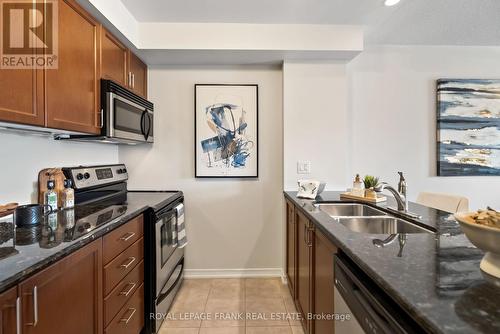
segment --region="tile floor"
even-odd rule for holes
[[[298,314],[287,286],[279,278],[259,279],[246,278],[248,279],[189,279],[185,280],[159,333],[164,334],[303,334]]]

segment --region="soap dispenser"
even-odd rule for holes
[[[358,174],[357,173],[353,183],[352,194],[356,196],[360,196],[363,197],[364,195],[364,185],[360,178],[360,175]]]

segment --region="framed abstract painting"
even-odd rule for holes
[[[438,176],[500,176],[500,80],[486,79],[440,79],[437,83],[437,121],[438,161],[437,172]]]
[[[200,178],[258,178],[258,84],[195,84],[195,177]]]

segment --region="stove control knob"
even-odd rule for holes
[[[125,168],[123,168],[122,171],[122,173],[127,173],[127,169]]]
[[[85,179],[89,179],[90,177],[90,175],[87,171],[85,174],[84,172],[84,177]]]
[[[122,169],[117,169],[117,174],[121,174],[122,173]]]
[[[82,173],[78,173],[76,176],[77,180],[82,180],[84,177]]]

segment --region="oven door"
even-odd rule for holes
[[[164,285],[158,291],[155,301],[155,312],[159,314],[167,314],[179,289],[180,289],[183,280],[184,262],[184,253],[183,249],[177,248],[174,253],[170,258],[171,265],[169,266],[172,270],[168,277],[168,278]],[[156,334],[165,318],[161,317],[157,317],[155,322],[153,332]]]
[[[119,95],[108,92],[107,94],[109,113],[108,123],[109,125],[109,137],[121,138],[146,142],[153,142],[153,112]]]
[[[169,274],[173,270],[172,265],[169,260],[172,255],[177,248],[174,243],[175,242],[173,233],[176,225],[176,216],[175,209],[167,212],[160,217],[157,218],[155,235],[156,243],[156,286],[157,291],[163,287],[168,278]]]

